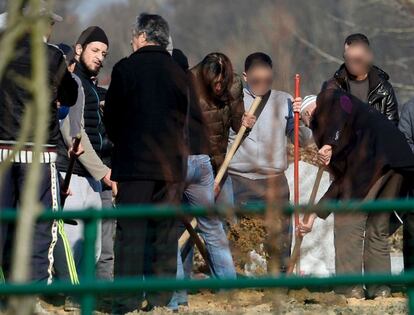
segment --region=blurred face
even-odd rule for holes
[[[309,127],[312,120],[312,117],[315,111],[316,107],[316,101],[314,102],[308,106],[306,108],[301,114],[301,118],[305,126]]]
[[[243,77],[249,88],[252,93],[257,96],[262,96],[268,93],[271,89],[273,82],[273,70],[269,66],[263,65],[257,65],[251,67],[248,71],[243,73]]]
[[[223,79],[222,74],[215,79],[213,80],[212,85],[212,89],[215,95],[217,96],[221,96],[223,93],[224,88],[223,87]]]
[[[80,61],[87,69],[92,75],[96,76],[99,72],[103,65],[103,62],[107,55],[108,47],[107,45],[101,42],[91,42],[83,49],[81,45],[78,44],[76,47],[76,52],[80,57]]]
[[[346,67],[349,73],[355,76],[361,76],[367,74],[372,63],[373,57],[372,50],[371,52],[370,47],[365,44],[356,43],[351,45],[345,45],[344,58]]]

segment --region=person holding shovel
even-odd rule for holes
[[[237,132],[242,125],[249,129],[251,129],[255,123],[257,117],[246,112],[243,105],[243,85],[239,76],[234,74],[232,64],[229,58],[225,55],[221,53],[210,53],[196,66],[190,70],[193,74],[201,108],[207,125],[210,148],[210,156],[214,173],[216,175],[225,158],[230,130]],[[214,189],[217,203],[233,204],[233,196],[231,179],[225,175],[226,178],[222,180],[222,186],[215,185]]]
[[[209,187],[206,187],[205,193],[208,197],[207,204],[211,205],[215,203],[233,204],[233,194],[231,181],[229,177],[223,180],[221,185],[215,185],[214,178],[225,158],[230,129],[237,131],[243,126],[251,129],[255,122],[255,116],[245,113],[243,105],[242,83],[240,78],[234,74],[232,63],[228,57],[221,53],[210,53],[197,65],[191,71],[198,103],[200,107],[207,132],[208,144],[208,157],[205,162],[207,166],[200,164],[196,167],[197,171],[208,171],[206,175],[209,179]],[[236,279],[236,273],[226,234],[221,219],[217,217],[197,217],[198,230],[206,245],[207,250],[210,256],[212,271],[213,275],[220,278]],[[191,251],[184,265],[188,268],[192,261]],[[198,202],[206,203],[198,197]]]
[[[309,104],[302,110],[302,121],[311,128],[316,143],[319,149],[319,161],[327,167],[334,179],[321,201],[332,200],[365,200],[392,199],[404,195],[403,183],[412,176],[414,169],[414,157],[403,135],[389,119],[374,108],[364,103],[354,96],[342,90],[327,89],[319,94],[316,101]],[[335,264],[337,274],[349,274],[374,273],[391,273],[390,250],[388,241],[390,213],[353,213],[336,213],[334,219]],[[363,298],[390,297],[390,288],[386,286],[368,285],[366,295],[362,285],[344,288],[335,288],[336,292],[354,298]],[[307,223],[301,222],[299,229],[300,233],[305,234],[311,231],[316,214],[312,214]],[[318,216],[324,218],[328,215],[321,212]]]
[[[256,96],[262,96],[262,101],[256,112],[257,123],[241,144],[229,166],[229,172],[233,182],[235,204],[245,204],[251,202],[266,202],[270,190],[276,194],[276,201],[284,203],[289,202],[289,186],[284,173],[288,167],[287,154],[287,137],[293,142],[294,134],[294,124],[293,113],[300,110],[302,102],[301,98],[294,99],[289,93],[271,89],[274,80],[273,65],[271,57],[262,52],[257,52],[248,56],[245,61],[245,69],[243,76],[246,86],[243,90],[244,96],[244,107],[248,111]],[[284,233],[282,249],[285,258],[289,257],[291,240],[289,236],[290,222],[290,216],[283,218]],[[299,137],[302,145],[308,143],[312,138],[311,130],[301,124]],[[229,148],[236,137],[236,132],[230,131]],[[283,259],[280,270],[285,271],[287,264],[287,260]]]
[[[228,136],[230,128],[237,130],[243,125],[250,128],[254,125],[255,117],[251,115],[243,114],[242,99],[242,84],[240,78],[234,75],[231,61],[222,53],[212,53],[208,55],[196,66],[191,71],[187,71],[188,63],[185,56],[175,48],[171,56],[183,67],[187,74],[190,82],[192,92],[190,98],[191,103],[189,121],[189,134],[190,154],[188,158],[188,168],[184,196],[185,201],[194,206],[198,205],[211,206],[216,202],[233,204],[231,182],[225,182],[223,187],[215,186],[214,177],[223,162],[227,149]],[[236,278],[236,273],[226,234],[221,219],[217,217],[196,217],[197,228],[206,245],[212,275],[219,278]],[[193,255],[192,244],[185,244],[184,248],[191,247],[183,263],[179,252],[178,261],[178,272],[180,276],[190,277],[192,267]],[[175,294],[170,306],[187,304],[186,291],[180,291]]]
[[[229,58],[221,53],[210,53],[196,66],[191,69],[192,79],[196,94],[196,101],[199,105],[207,134],[207,155],[203,156],[198,155],[197,160],[193,156],[192,167],[196,173],[203,173],[209,184],[201,190],[189,194],[189,189],[186,190],[192,204],[213,205],[216,197],[216,203],[233,204],[232,188],[230,178],[225,179],[222,187],[214,186],[214,178],[225,158],[230,129],[237,131],[242,125],[250,129],[255,124],[255,116],[245,113],[243,105],[242,83],[240,78],[234,75],[233,67]],[[214,275],[220,278],[236,278],[236,273],[226,234],[221,220],[217,217],[197,217],[199,231],[206,244],[207,250],[210,256]],[[184,264],[191,267],[192,257],[191,253]]]

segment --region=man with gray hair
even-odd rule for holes
[[[188,109],[188,85],[185,73],[174,61],[166,49],[169,42],[169,25],[160,15],[142,14],[137,19],[131,42],[133,53],[116,64],[113,69],[111,83],[107,93],[104,111],[104,122],[108,135],[114,146],[112,158],[112,175],[111,179],[119,183],[117,201],[118,205],[143,204],[178,204],[181,199],[187,157],[183,150],[186,146],[185,120]],[[177,227],[176,220],[167,218],[157,219],[126,219],[120,218],[117,222],[117,228],[115,242],[115,256],[114,277],[121,277],[168,277],[175,278],[177,266]],[[114,314],[124,314],[140,308],[142,294],[125,294],[114,299]],[[172,297],[172,293],[146,292],[147,310],[155,306],[166,306]]]

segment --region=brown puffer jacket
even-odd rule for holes
[[[227,102],[213,102],[203,97],[202,93],[198,93],[200,100],[200,106],[207,126],[210,145],[210,156],[214,172],[217,173],[217,172],[224,160],[227,150],[230,127],[237,133],[241,126],[242,117],[244,113],[243,92],[243,84],[240,76],[234,73],[234,81],[231,90],[232,100]],[[199,90],[199,86],[200,80],[197,66],[191,69],[194,76],[197,89]]]

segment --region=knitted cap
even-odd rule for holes
[[[315,95],[311,95],[307,96],[303,99],[301,109],[301,113],[303,113],[305,109],[317,100],[317,96]]]
[[[100,27],[96,26],[90,26],[82,32],[76,43],[77,44],[79,44],[83,46],[88,44],[92,42],[100,42],[105,44],[109,47],[109,42],[107,37],[105,33]]]

